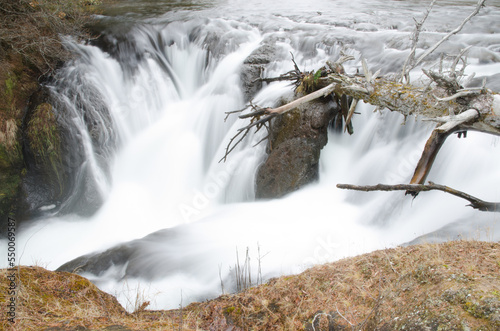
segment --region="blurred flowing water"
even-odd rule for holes
[[[381,68],[383,74],[399,71],[409,51],[414,18],[421,19],[428,1],[339,0],[289,1],[230,0],[210,1],[125,1],[109,6],[95,26],[105,37],[105,42],[95,45],[69,44],[79,57],[60,71],[58,83],[51,88],[61,116],[73,132],[85,156],[86,184],[96,189],[78,194],[96,194],[104,204],[90,217],[58,208],[21,229],[17,240],[22,264],[38,264],[53,269],[79,256],[108,250],[116,255],[128,252],[96,272],[84,274],[130,309],[138,292],[152,303],[152,308],[175,308],[190,301],[211,298],[221,293],[221,280],[231,289],[237,249],[241,263],[248,248],[254,281],[260,266],[264,278],[299,272],[312,265],[409,242],[463,239],[500,240],[499,214],[474,211],[463,200],[438,192],[421,193],[414,201],[400,192],[359,193],[337,190],[336,183],[371,184],[408,182],[433,125],[414,118],[403,119],[398,113],[374,112],[372,106],[360,104],[354,120],[354,136],[331,134],[320,158],[320,181],[278,200],[256,202],[254,198],[255,171],[265,157],[265,144],[252,147],[264,137],[262,132],[247,138],[224,162],[219,162],[231,137],[247,123],[233,115],[225,120],[226,112],[243,108],[245,103],[240,76],[246,58],[263,44],[273,46],[272,61],[266,65],[262,76],[273,77],[293,69],[290,52],[302,70],[316,70],[327,60],[336,60],[343,51],[356,57],[345,65],[349,73],[360,69],[360,59],[364,56],[373,72]],[[464,191],[488,201],[500,201],[500,156],[497,138],[469,132],[467,139],[448,138],[428,179]],[[491,0],[476,18],[440,48],[424,65],[435,67],[441,53],[455,54],[471,44],[466,73],[488,78],[489,85],[500,87],[500,6]],[[473,10],[476,1],[438,1],[420,38],[419,53],[453,29]],[[293,95],[293,88],[284,81],[263,86],[252,102],[261,106],[272,106]],[[417,82],[420,69],[412,73]]]

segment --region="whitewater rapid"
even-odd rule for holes
[[[194,8],[175,6],[173,1],[162,1],[171,10],[162,12],[160,5],[146,11],[126,1],[100,18],[114,48],[113,53],[91,45],[71,44],[80,57],[60,71],[60,86],[51,87],[55,96],[72,107],[70,95],[77,88],[85,100],[86,91],[97,90],[112,119],[113,128],[101,126],[117,136],[117,142],[105,148],[106,153],[97,153],[78,106],[72,114],[75,133],[81,135],[92,179],[104,203],[92,217],[79,216],[75,213],[48,215],[21,229],[17,239],[19,263],[25,265],[37,264],[52,270],[77,257],[122,245],[134,247],[133,257],[98,274],[84,274],[101,288],[117,296],[123,305],[132,310],[137,292],[153,304],[149,308],[177,308],[179,304],[213,297],[221,293],[221,279],[230,287],[238,249],[240,261],[248,248],[255,280],[259,264],[264,278],[299,272],[312,265],[402,244],[430,234],[424,241],[465,239],[500,240],[499,215],[471,210],[463,200],[438,192],[421,193],[414,201],[400,192],[361,193],[337,190],[336,184],[408,183],[433,124],[412,118],[406,120],[398,113],[374,112],[372,106],[360,103],[354,121],[354,136],[331,134],[320,158],[320,181],[282,198],[269,201],[254,201],[254,183],[256,170],[265,157],[265,144],[253,146],[264,137],[264,132],[251,136],[232,152],[226,162],[219,162],[230,139],[246,122],[224,113],[243,108],[245,104],[240,75],[245,59],[262,44],[274,45],[274,60],[266,65],[263,76],[273,77],[292,69],[291,52],[302,70],[316,70],[327,60],[335,60],[343,50],[357,59],[346,64],[348,72],[359,70],[361,57],[366,58],[371,68],[387,73],[400,67],[409,49],[413,17],[423,12],[427,1],[336,1],[316,0],[313,5],[304,1],[247,1],[193,2]],[[488,201],[500,201],[500,158],[498,138],[471,132],[466,139],[449,138],[439,154],[428,179],[464,191]],[[489,24],[500,18],[500,7],[491,5],[456,38],[441,47],[440,52],[456,52],[471,44],[468,72],[490,77],[500,73],[500,27]],[[421,50],[459,23],[474,1],[441,2],[435,10],[422,37]],[[261,106],[275,106],[281,98],[291,98],[294,89],[284,81],[263,86],[252,102]],[[2,250],[0,267],[4,265],[6,250]],[[432,57],[426,65],[436,65]],[[95,97],[82,102],[92,104]]]

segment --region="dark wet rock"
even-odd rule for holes
[[[57,269],[57,271],[63,271],[75,273],[88,273],[99,276],[114,266],[124,266],[133,254],[135,244],[131,243],[132,244],[126,244],[120,245],[100,253],[93,253],[79,257],[64,264]]]
[[[91,253],[74,259],[60,266],[56,271],[63,271],[81,274],[91,274],[98,277],[107,272],[113,267],[116,271],[113,276],[108,274],[107,277],[114,277],[119,280],[122,277],[141,277],[152,280],[160,275],[166,276],[179,270],[185,270],[196,267],[188,262],[184,256],[169,256],[164,250],[168,243],[173,241],[180,240],[178,236],[185,228],[181,226],[175,229],[164,229],[150,234],[143,238],[117,245],[104,251]]]
[[[40,207],[51,205],[67,193],[65,184],[70,172],[62,166],[65,153],[60,148],[66,146],[63,142],[60,127],[57,122],[57,117],[51,104],[49,89],[41,88],[30,100],[23,122],[22,132],[23,136],[22,143],[23,160],[26,168],[22,183],[22,194],[24,198],[21,202],[23,213],[19,214],[20,219],[38,216]]]
[[[24,214],[18,214],[20,219],[27,219],[40,216],[47,212],[51,214],[57,212],[63,213],[72,212],[86,216],[92,215],[102,204],[102,198],[98,186],[93,177],[84,147],[82,136],[77,131],[74,120],[75,115],[66,105],[55,98],[48,88],[43,88],[31,98],[25,117],[23,121],[23,143],[22,148],[24,161],[26,169],[22,182],[21,192],[23,199],[20,203]],[[100,92],[88,89],[85,96],[91,101],[91,105],[83,100],[80,95],[73,96],[77,105],[82,109],[83,119],[92,140],[92,148],[95,154],[95,161],[100,165],[101,169],[107,170],[107,160],[111,154],[117,142],[114,126],[109,111],[102,101]]]
[[[327,142],[327,133],[328,125],[332,118],[334,110],[330,102],[323,100],[315,100],[276,118],[272,124],[268,147],[268,156],[266,160],[258,169],[256,183],[256,197],[262,199],[279,198],[319,179],[319,162],[320,152]]]
[[[265,66],[269,64],[272,60],[276,58],[276,47],[272,44],[264,44],[253,52],[244,62],[241,73],[241,81],[243,86],[245,101],[250,101],[262,87],[263,82],[259,80],[263,71]]]

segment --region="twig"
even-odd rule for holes
[[[263,78],[259,78],[254,81],[260,81],[268,83],[276,81],[294,81],[295,86],[297,87],[299,86],[304,75],[300,70],[296,62],[295,61],[294,56],[292,52],[290,52],[294,66],[294,69],[289,71],[288,72],[277,77]]]
[[[465,97],[473,95],[481,94],[481,90],[468,90],[466,91],[462,91],[455,94],[451,96],[443,98],[440,98],[434,95],[433,95],[436,100],[441,102],[445,102],[454,100],[461,97]]]
[[[346,184],[337,184],[337,188],[368,192],[371,191],[395,191],[400,190],[412,192],[418,192],[436,190],[442,191],[456,196],[469,201],[471,207],[482,211],[495,212],[500,212],[500,203],[487,202],[470,195],[461,191],[456,190],[447,186],[436,184],[432,182],[428,182],[428,184],[401,184],[391,185],[379,184],[372,186],[361,186]]]
[[[389,257],[388,257],[386,253],[384,253],[385,256],[390,266],[394,273],[398,274],[400,277],[400,273],[395,270],[393,266],[392,262]]]
[[[321,89],[306,95],[291,102],[285,105],[272,109],[267,109],[267,113],[272,114],[272,113],[277,114],[282,114],[287,112],[303,104],[318,98],[323,97],[332,93],[337,85],[336,83],[332,83]]]
[[[269,138],[269,135],[266,136],[253,145],[252,147],[256,147],[257,146],[261,143]]]
[[[311,322],[311,326],[313,330],[314,331],[316,331],[316,329],[314,325],[317,317],[322,316],[330,317],[332,316],[326,313],[321,312],[316,314]]]
[[[336,311],[339,315],[341,317],[346,321],[352,326],[354,326],[354,324],[353,324],[346,318],[342,315],[338,309],[337,305],[335,306],[336,310]]]
[[[242,112],[250,106],[252,106],[251,102],[249,106],[245,106],[245,107],[239,110],[237,110],[225,112],[226,116],[224,119],[224,122],[226,122],[226,121],[231,114],[240,113]]]
[[[462,58],[465,53],[469,51],[472,46],[467,46],[469,47],[464,48],[455,59],[451,66],[451,72],[453,76],[455,74],[456,68],[458,64]],[[465,62],[464,64],[464,68],[462,68],[462,72],[465,67]]]
[[[467,22],[471,20],[473,17],[477,15],[482,7],[483,7],[486,0],[479,0],[475,9],[457,28],[450,32],[439,41],[424,52],[416,61],[413,65],[412,67],[414,68],[420,64],[425,58],[437,49],[440,45],[446,41],[452,36],[460,32]]]
[[[434,82],[439,86],[447,90],[451,93],[455,93],[462,88],[456,80],[455,78],[451,77],[446,77],[441,73],[437,73],[430,70],[428,70],[422,69],[422,72]]]
[[[247,114],[240,115],[239,118],[242,119],[254,117],[257,117],[266,114],[268,108],[261,108],[257,106],[251,105],[254,110],[254,111]]]
[[[351,122],[351,120],[358,102],[357,98],[356,100],[355,98],[352,102],[350,107],[348,113],[347,117],[345,121],[344,131],[345,133],[348,128],[348,127]]]
[[[374,306],[363,322],[358,325],[359,329],[359,330],[363,330],[363,327],[368,321],[372,315],[373,313],[377,311],[382,302],[383,296],[379,294]],[[380,282],[379,284],[379,293],[380,291]],[[373,300],[373,298],[370,294],[370,296]]]
[[[362,66],[364,73],[365,78],[368,83],[371,83],[372,81],[372,74],[369,69],[366,61],[363,57],[362,60]]]
[[[239,129],[237,134],[231,138],[224,155],[219,162],[227,160],[227,157],[234,149],[248,134],[251,128],[257,127],[256,133],[263,125],[267,128],[266,124],[278,115],[283,114],[303,104],[313,100],[332,93],[337,85],[335,82],[325,87],[277,108],[260,108],[251,104],[250,104],[254,110],[253,112],[239,116],[239,118],[245,119],[246,118],[252,118],[251,123],[244,127]],[[233,144],[236,138],[240,136],[241,132],[243,135],[237,142]],[[262,118],[261,117],[262,115],[268,115]],[[229,112],[232,113],[239,111]],[[263,141],[262,139],[258,144]]]
[[[470,109],[458,115],[448,116],[439,117],[435,118],[424,118],[423,121],[432,121],[442,123],[453,122],[458,123],[454,126],[459,125],[474,119],[478,117],[479,115],[478,111],[474,109]]]
[[[181,290],[181,294],[180,311],[180,316],[179,331],[181,331],[183,327],[183,307],[182,298],[183,300],[182,295],[182,288]]]
[[[440,132],[443,133],[450,132],[460,125],[474,120],[478,118],[480,116],[479,112],[475,109],[470,109],[468,110],[463,112],[458,115],[454,116],[449,116],[450,120],[435,129],[435,130]]]
[[[271,113],[263,118],[259,119],[256,121],[250,122],[252,123],[244,127],[237,130],[241,132],[243,131],[247,131],[251,128],[255,126],[257,126],[265,124],[267,122],[268,122],[274,117],[278,115],[277,113]],[[258,126],[258,129],[257,130],[260,128]],[[255,119],[259,117],[254,118]]]
[[[292,59],[292,61],[294,65],[295,71],[301,73],[301,72],[294,58],[294,56],[292,52],[290,52]]]
[[[223,281],[221,273],[222,266],[220,263],[219,268],[219,275],[221,286],[221,293],[223,296],[224,292],[225,294]]]
[[[250,131],[246,130],[248,131],[240,131],[234,136],[230,139],[230,141],[227,146],[226,149],[225,155],[219,160],[219,164],[222,160],[223,161],[225,162],[227,159],[227,157],[236,147],[245,137],[248,133]],[[242,137],[233,145],[233,141],[242,133],[244,133]]]
[[[402,82],[404,78],[408,84],[410,82],[409,77],[409,71],[414,68],[413,62],[415,61],[415,56],[417,45],[421,31],[423,25],[427,19],[436,1],[437,0],[433,0],[426,11],[424,16],[421,21],[415,21],[415,29],[411,38],[412,40],[412,47],[410,53],[406,59],[403,66],[400,82]],[[406,68],[410,67],[410,69]]]

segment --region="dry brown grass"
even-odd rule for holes
[[[438,330],[460,330],[467,326],[473,330],[500,330],[500,244],[469,241],[460,241],[436,245],[423,245],[384,250],[315,267],[299,275],[274,279],[262,286],[250,289],[240,294],[221,297],[208,303],[192,304],[187,309],[198,313],[203,322],[202,326],[207,330],[212,325],[229,324],[244,330],[335,330],[343,328],[350,330]]]
[[[80,326],[90,329],[102,329],[111,325],[120,325],[136,330],[394,330],[500,330],[500,244],[471,241],[458,241],[436,245],[430,244],[383,250],[312,268],[299,275],[276,278],[265,284],[234,295],[226,295],[204,303],[193,303],[182,310],[162,311],[143,310],[128,315],[113,297],[100,291],[85,279],[73,274],[47,271],[41,268],[22,267],[19,276],[22,282],[19,293],[18,317],[14,330],[35,330],[55,326],[70,330]],[[0,328],[12,327],[5,321],[5,301],[0,299],[2,318]],[[2,275],[0,285],[0,293],[6,293],[6,278]]]
[[[81,39],[87,38],[84,27],[90,20],[89,15],[101,1],[93,0],[0,0],[0,59],[3,51],[8,54],[11,50],[15,53],[22,55],[24,64],[34,67],[45,74],[48,70],[52,71],[59,62],[68,58],[68,54],[62,46],[61,34]]]
[[[0,285],[0,315],[0,330],[41,330],[52,327],[58,327],[66,330],[83,329],[101,329],[113,325],[125,326],[134,330],[158,330],[171,329],[178,326],[167,314],[144,312],[129,315],[113,296],[103,292],[85,278],[75,274],[64,272],[52,272],[39,267],[21,267],[15,270],[18,291],[15,324],[10,323],[7,318],[6,306],[8,282],[6,276],[12,274],[11,270],[2,269],[0,273],[1,280]]]

